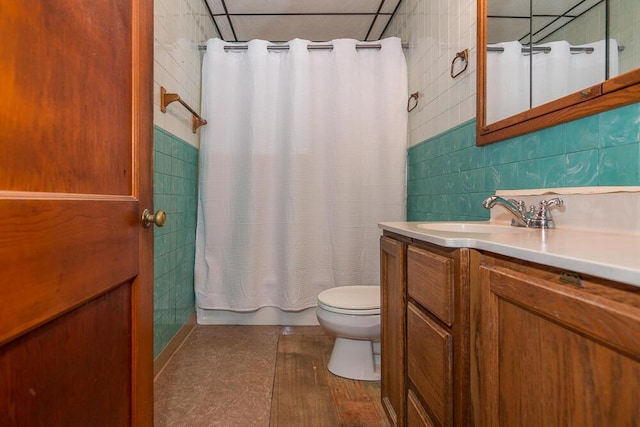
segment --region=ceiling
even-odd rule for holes
[[[525,44],[529,44],[529,35],[533,35],[533,43],[539,43],[565,25],[598,6],[604,7],[603,0],[536,0],[532,2],[528,0],[489,0],[488,5],[488,15],[489,19],[488,34],[488,42],[493,43],[518,40]]]
[[[306,39],[312,41],[325,41],[341,38],[351,38],[364,41],[380,40],[401,0],[225,0],[205,0],[221,38],[227,41],[245,42],[254,39],[262,39],[277,42],[287,41],[296,38]]]

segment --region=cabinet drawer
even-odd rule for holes
[[[407,253],[407,268],[408,294],[420,304],[449,326],[453,323],[454,276],[453,278],[454,264],[453,259],[418,248],[410,246]]]
[[[417,392],[427,404],[439,423],[444,426],[451,425],[452,419],[452,363],[453,336],[423,313],[413,303],[409,303],[407,314],[407,333],[408,377],[414,385]]]
[[[412,390],[408,390],[407,419],[407,425],[411,427],[436,427],[436,424],[432,421],[415,395]]]

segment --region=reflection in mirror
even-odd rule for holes
[[[640,68],[640,31],[638,27],[638,23],[640,19],[640,1],[636,0],[608,0],[609,6],[609,32],[611,38],[617,40],[618,45],[619,65],[619,73],[622,74]]]
[[[637,28],[640,21],[640,0],[478,0],[478,60],[477,145],[484,145],[640,101],[640,32]]]
[[[486,117],[486,122],[491,123],[529,109],[531,105],[530,77],[531,71],[530,56],[525,48],[531,44],[531,35],[530,0],[488,0],[488,24],[486,74],[486,98],[487,102]]]
[[[487,123],[491,123],[554,100],[597,84],[618,73],[618,46],[615,39],[610,40],[608,48],[605,40],[606,0],[488,0],[487,86]]]

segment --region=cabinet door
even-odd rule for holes
[[[640,420],[640,299],[640,291],[594,280],[574,280],[574,284],[568,284],[560,271],[524,263],[511,263],[507,260],[485,257],[479,268],[479,305],[481,320],[476,343],[479,351],[480,402],[482,425],[489,426],[531,425],[550,426],[633,426]]]
[[[407,396],[408,396],[407,409],[407,425],[411,427],[436,427],[436,425],[431,419],[427,413],[422,406],[416,395],[409,389]]]
[[[404,243],[383,236],[380,241],[381,263],[382,320],[381,325],[381,397],[384,408],[391,422],[397,426],[405,426],[405,348],[406,326],[405,316],[406,308],[406,278],[404,262],[406,247]]]
[[[453,336],[423,313],[411,301],[408,305],[407,318],[407,364],[409,381],[426,403],[439,423],[444,426],[452,425],[453,414],[452,416],[453,396],[452,390],[453,374],[452,366],[453,362]]]

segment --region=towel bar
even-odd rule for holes
[[[160,108],[163,113],[166,113],[166,108],[171,102],[177,101],[187,109],[192,115],[192,132],[196,134],[196,131],[199,127],[207,124],[207,121],[204,119],[187,104],[180,97],[177,93],[168,93],[164,87],[160,87]]]

